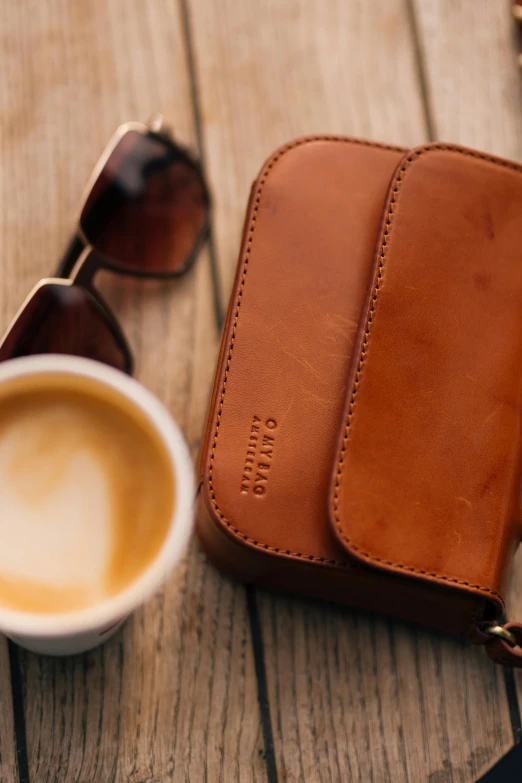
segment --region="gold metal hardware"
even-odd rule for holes
[[[483,628],[484,632],[489,635],[500,638],[508,643],[512,647],[517,647],[517,641],[513,633],[507,629],[499,625],[493,625]]]

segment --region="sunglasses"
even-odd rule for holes
[[[22,356],[45,353],[71,354],[98,360],[130,374],[133,367],[132,354],[119,324],[93,284],[96,272],[103,269],[121,274],[147,278],[173,278],[182,275],[190,268],[208,234],[210,206],[209,193],[199,164],[163,130],[159,118],[148,126],[133,122],[122,125],[112,138],[90,177],[84,194],[74,235],[54,277],[40,280],[27,297],[0,344],[0,361]]]

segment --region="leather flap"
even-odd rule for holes
[[[314,137],[295,140],[277,151],[264,166],[252,189],[234,288],[224,333],[201,464],[203,489],[216,523],[231,537],[274,555],[339,568],[352,568],[353,559],[347,557],[330,530],[327,512],[331,465],[346,393],[346,381],[355,337],[366,294],[381,217],[391,178],[405,151],[400,149],[342,137]]]
[[[389,193],[367,303],[356,340],[348,384],[347,400],[330,492],[330,517],[339,541],[351,555],[372,566],[445,584],[464,585],[500,604],[509,565],[520,536],[520,491],[522,375],[522,171],[518,165],[469,150],[446,145],[430,145],[411,152],[397,171]]]

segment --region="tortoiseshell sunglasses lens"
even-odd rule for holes
[[[200,170],[184,151],[169,140],[152,132],[144,134],[130,129],[123,136],[111,153],[89,195],[81,215],[80,224],[85,237],[94,249],[124,271],[152,276],[157,275],[179,274],[187,268],[206,233],[209,209],[209,196]]]
[[[0,347],[0,361],[21,356],[46,353],[68,354],[94,359],[129,373],[132,368],[131,357],[122,335],[103,305],[88,291],[78,286],[54,283],[44,283],[37,288],[6,336]]]

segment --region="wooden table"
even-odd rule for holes
[[[117,124],[161,109],[180,137],[200,150],[214,192],[213,238],[190,277],[172,284],[147,284],[104,278],[101,286],[123,321],[137,359],[138,377],[167,404],[197,453],[213,373],[219,329],[233,275],[248,187],[265,157],[282,142],[306,132],[336,132],[410,145],[441,138],[522,160],[522,78],[517,69],[509,4],[501,0],[200,0],[4,0],[0,4],[0,173],[1,323],[4,327],[34,282],[51,271],[71,231],[75,210],[89,171]],[[39,783],[289,782],[302,783],[439,783],[472,781],[520,737],[519,703],[522,679],[489,663],[481,650],[382,618],[242,587],[213,570],[194,541],[181,571],[103,648],[75,659],[45,659],[0,642],[0,780]],[[510,615],[522,618],[522,565],[520,561],[512,585]]]

